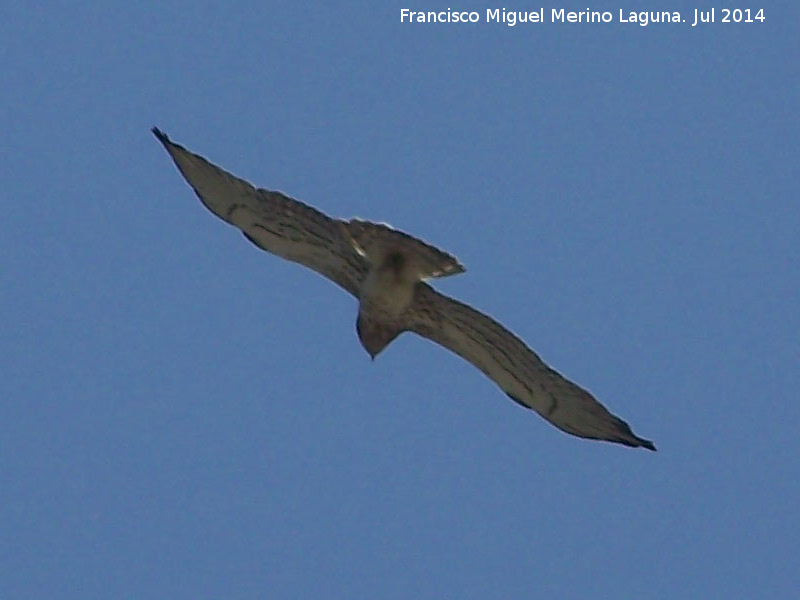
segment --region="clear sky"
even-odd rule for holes
[[[631,3],[588,7],[613,13],[612,24],[551,23],[551,9],[586,10],[585,5],[545,4],[543,24],[486,23],[487,3],[299,2],[12,2],[0,10],[0,173],[4,209],[0,236],[0,598],[41,598],[744,598],[789,597],[800,588],[800,466],[798,462],[800,327],[799,33],[797,5],[785,1],[764,5],[764,23],[716,23],[693,27],[694,2],[650,2],[652,10],[679,10],[686,23],[640,25],[618,22]],[[188,148],[260,186],[281,190],[334,216],[383,220],[457,255],[468,271],[435,287],[498,318],[558,370],[586,387],[660,449],[655,453],[569,437],[513,403],[475,368],[430,342],[406,333],[372,363],[355,335],[356,300],[320,276],[260,251],[201,206],[149,129],[155,124]],[[400,8],[447,10],[478,10],[479,24],[401,24]]]

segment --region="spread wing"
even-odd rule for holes
[[[333,281],[358,298],[360,294],[360,284],[368,269],[366,259],[355,251],[350,240],[342,233],[343,221],[331,218],[319,211],[279,192],[256,188],[248,182],[236,177],[172,141],[162,132],[154,127],[153,132],[170,155],[181,173],[207,208],[221,219],[242,230],[246,238],[262,249],[310,268]]]
[[[425,283],[419,283],[416,288],[414,301],[409,309],[406,328],[449,349],[474,365],[501,387],[510,398],[522,406],[534,410],[561,430],[579,437],[602,440],[655,450],[654,444],[650,441],[636,436],[626,422],[612,414],[587,391],[563,377],[547,365],[516,336],[491,318],[462,303],[437,292]]]

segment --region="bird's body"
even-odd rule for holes
[[[420,280],[414,276],[399,251],[389,255],[376,266],[370,269],[362,282],[360,290],[360,306],[362,310],[369,308],[370,312],[381,313],[388,319],[397,319],[401,317],[413,302],[415,285]]]
[[[331,218],[319,211],[279,192],[256,188],[174,143],[158,129],[153,129],[156,135],[205,206],[219,217],[243,231],[245,237],[261,249],[306,266],[332,280],[359,300],[359,312],[356,324],[359,340],[373,359],[402,332],[411,331],[438,343],[466,359],[498,384],[511,399],[524,407],[533,409],[563,431],[580,437],[603,440],[656,450],[652,442],[636,436],[625,422],[612,414],[589,393],[550,368],[516,336],[494,320],[465,304],[436,292],[425,280],[464,272],[464,268],[454,257],[420,240],[386,225],[355,219],[347,221]]]

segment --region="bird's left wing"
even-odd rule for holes
[[[331,218],[319,211],[279,192],[256,188],[248,182],[236,177],[172,141],[160,130],[153,128],[153,132],[172,158],[179,170],[205,206],[218,217],[240,229],[249,240],[262,249],[310,268],[333,281],[358,298],[360,293],[360,284],[368,268],[366,261],[353,247],[351,240],[342,234],[344,222]]]
[[[626,422],[612,414],[588,392],[565,378],[547,365],[517,337],[496,321],[465,304],[438,293],[425,283],[419,283],[416,288],[414,301],[406,313],[406,328],[449,349],[474,365],[503,389],[509,397],[520,405],[534,410],[561,430],[579,437],[602,440],[655,450],[654,444],[650,441],[636,436]]]

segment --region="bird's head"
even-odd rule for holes
[[[390,343],[399,335],[400,330],[380,322],[364,318],[360,313],[356,323],[356,328],[359,339],[363,347],[373,360]]]

